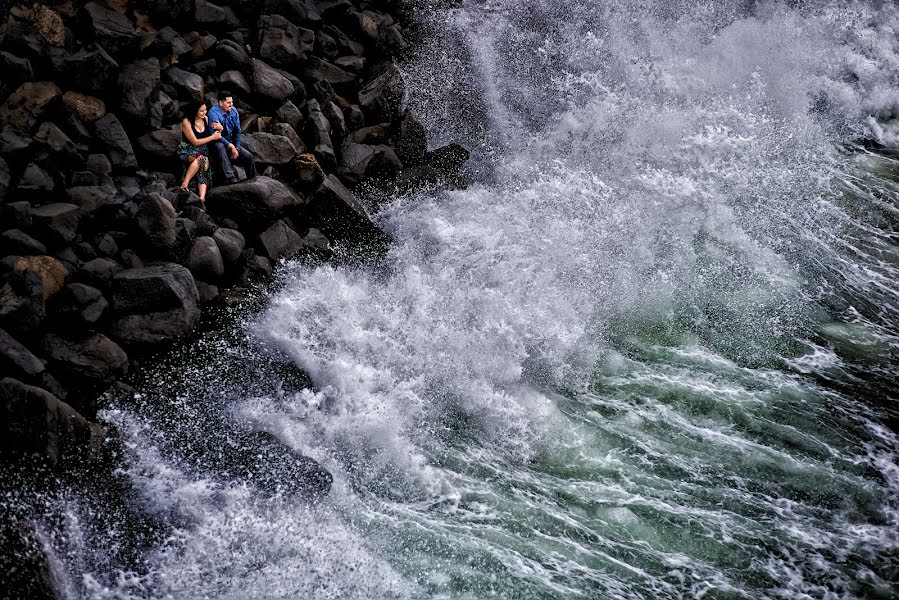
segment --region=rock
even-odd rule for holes
[[[188,337],[199,321],[198,292],[190,271],[183,266],[172,263],[162,264],[123,271],[115,276],[112,283],[113,293],[112,302],[115,318],[111,331],[112,335],[126,344],[155,344],[173,341]]]
[[[31,227],[32,223],[31,210],[31,205],[26,201],[20,201],[18,202],[11,202],[2,207],[2,211],[0,211],[4,223],[11,225],[16,228],[22,228],[26,229]]]
[[[81,211],[77,205],[68,203],[54,203],[44,205],[31,209],[31,217],[35,231],[45,239],[54,244],[65,245],[72,241],[75,237]]]
[[[110,53],[121,56],[129,54],[136,41],[136,36],[133,24],[124,14],[117,12],[98,2],[89,2],[83,7],[81,17],[86,26],[93,34],[94,39]]]
[[[236,261],[240,256],[245,246],[245,240],[243,235],[238,230],[224,227],[218,229],[213,233],[212,237],[219,249],[222,259],[226,264],[230,264]]]
[[[304,200],[296,195],[292,190],[279,181],[263,176],[259,176],[236,184],[212,187],[208,193],[207,206],[216,214],[230,218],[249,231],[260,231],[283,216],[289,208],[303,204]]]
[[[219,290],[217,286],[207,283],[201,281],[197,281],[196,284],[198,292],[200,305],[208,304],[216,300],[219,296]]]
[[[39,127],[34,137],[35,141],[45,146],[50,152],[55,161],[63,165],[68,166],[83,164],[83,159],[79,150],[75,143],[52,122],[44,122]]]
[[[218,40],[214,35],[205,35],[196,40],[192,45],[192,55],[194,59],[200,59],[205,56],[207,52],[215,46]]]
[[[308,29],[299,28],[282,16],[275,14],[268,14],[260,17],[257,27],[258,31],[258,56],[268,62],[285,67],[291,67],[296,64],[307,59],[313,48],[314,42],[314,32]]]
[[[142,14],[146,14],[154,24],[158,27],[167,25],[171,23],[180,24],[192,20],[194,13],[194,9],[195,5],[193,0],[138,0],[138,2],[132,2],[132,4],[137,4],[137,8]]]
[[[170,254],[175,244],[176,236],[175,226],[176,212],[169,200],[154,192],[142,200],[135,219],[135,225],[143,242],[149,250],[158,255],[166,256]]]
[[[251,59],[251,78],[256,92],[266,101],[276,105],[283,103],[286,99],[294,93],[294,85],[289,79],[262,61],[255,59]]]
[[[96,248],[104,256],[111,258],[115,257],[118,253],[118,245],[113,237],[107,233],[100,236],[96,239]]]
[[[10,84],[19,84],[25,81],[34,79],[34,71],[31,63],[27,58],[19,57],[5,51],[0,53],[0,71],[7,77]]]
[[[114,168],[127,169],[137,168],[138,166],[130,140],[117,117],[113,114],[109,113],[94,123],[96,135],[105,145],[112,164]]]
[[[313,154],[307,153],[299,156],[295,159],[293,165],[296,176],[294,184],[298,189],[305,193],[316,190],[324,181],[326,175]]]
[[[372,222],[362,205],[348,189],[334,175],[329,175],[318,190],[313,195],[307,209],[306,213],[315,226],[319,229],[330,239],[380,239],[383,235]]]
[[[405,165],[411,166],[420,164],[425,161],[427,152],[427,141],[425,128],[418,120],[412,111],[406,110],[397,128],[395,143],[396,154]]]
[[[0,123],[6,124],[23,132],[29,132],[36,124],[42,120],[50,107],[61,95],[61,90],[57,85],[51,82],[26,82],[19,86],[13,94],[0,106]]]
[[[8,282],[0,287],[0,325],[15,335],[25,338],[31,335],[33,330],[40,325],[45,316],[46,312],[42,285],[40,279],[36,274],[29,270],[26,275],[18,277],[14,284]]]
[[[250,96],[252,89],[244,74],[237,70],[230,70],[220,74],[220,84],[223,89],[227,89],[233,92],[237,92],[243,96]]]
[[[77,205],[80,209],[82,215],[89,215],[95,213],[100,210],[108,210],[119,205],[116,195],[116,189],[110,186],[80,186],[67,189],[67,198],[69,203]]]
[[[402,194],[417,188],[437,185],[442,179],[440,173],[435,169],[427,165],[416,165],[416,166],[405,168],[398,175],[394,183],[395,187],[397,193]]]
[[[98,44],[90,44],[67,58],[65,64],[67,80],[77,89],[90,94],[101,94],[106,93],[119,77],[120,68],[118,62],[114,59]]]
[[[82,339],[73,340],[51,333],[44,336],[41,345],[42,352],[47,357],[54,372],[60,373],[61,377],[80,386],[85,384],[94,388],[102,388],[109,385],[127,372],[128,360],[127,356],[120,346],[102,334],[96,333]]]
[[[28,155],[34,142],[30,136],[10,126],[4,126],[0,131],[0,156],[8,160],[19,160]]]
[[[41,282],[43,291],[43,299],[46,300],[58,292],[62,287],[69,272],[68,270],[60,261],[53,257],[44,255],[45,256],[27,256],[18,258],[14,264],[14,272],[21,276],[24,271],[31,271],[37,275]]]
[[[334,39],[338,46],[339,54],[344,55],[349,55],[361,57],[365,56],[365,49],[364,45],[350,38],[338,28],[332,25],[322,26],[322,31]]]
[[[120,252],[119,258],[119,262],[127,269],[142,268],[144,265],[138,255],[132,249],[125,249]]]
[[[166,81],[170,82],[178,92],[179,99],[186,101],[195,101],[203,98],[205,91],[205,87],[203,79],[200,75],[195,74],[176,67],[171,67],[164,72]]]
[[[259,235],[259,246],[265,255],[275,261],[285,257],[291,257],[300,251],[303,247],[303,241],[300,235],[293,230],[284,220],[279,220]]]
[[[187,262],[188,267],[195,277],[205,281],[218,281],[224,274],[224,266],[222,257],[217,244],[213,238],[208,236],[199,236],[194,241]]]
[[[289,139],[296,151],[296,154],[305,153],[306,149],[301,139],[293,127],[286,123],[276,123],[272,128],[272,134],[276,136],[283,136]]]
[[[178,104],[161,90],[156,90],[151,95],[149,99],[148,120],[148,125],[152,128],[160,128],[165,124],[169,124],[178,121],[179,113]]]
[[[337,169],[337,175],[349,185],[354,186],[367,178],[379,177],[392,178],[403,168],[402,163],[390,147],[384,145],[374,146],[361,144],[347,143],[341,149],[341,161]]]
[[[2,454],[6,456],[39,456],[53,465],[69,464],[98,456],[104,430],[99,425],[91,424],[70,406],[45,390],[25,384],[18,380],[8,377],[0,380],[0,435]]]
[[[37,240],[17,229],[11,229],[0,233],[0,247],[6,255],[12,254],[19,255],[44,255],[47,251],[46,246]]]
[[[331,139],[340,141],[344,139],[347,133],[346,126],[342,110],[333,102],[329,102],[322,106],[322,110],[331,126]]]
[[[133,62],[124,66],[118,78],[118,85],[121,99],[120,106],[123,113],[130,119],[141,124],[147,120],[149,111],[154,118],[160,119],[166,111],[161,96],[157,96],[155,103],[150,102],[161,79],[159,60],[154,57]],[[155,105],[151,111],[151,103]]]
[[[69,174],[69,178],[68,185],[73,187],[92,186],[100,186],[101,184],[100,177],[89,171],[71,171]]]
[[[230,7],[220,7],[204,0],[196,0],[196,9],[194,15],[194,20],[199,29],[217,30],[231,30],[239,28],[241,25],[240,21]]]
[[[311,100],[306,104],[308,117],[304,126],[304,134],[311,143],[313,152],[319,164],[327,171],[332,171],[336,165],[336,158],[330,134],[331,127],[329,122],[321,110],[317,101]]]
[[[3,49],[13,54],[28,59],[35,68],[42,68],[46,66],[49,46],[33,29],[29,23],[13,19],[6,20],[4,16],[5,26],[5,34],[2,40]]]
[[[313,56],[304,64],[304,73],[311,79],[325,81],[337,89],[342,89],[346,88],[346,84],[354,84],[357,80],[356,75],[347,72],[333,64],[319,58]]]
[[[288,99],[275,113],[275,120],[279,123],[284,123],[290,125],[294,130],[298,130],[303,120],[302,112]]]
[[[89,329],[96,325],[104,315],[109,305],[99,289],[82,283],[72,283],[65,286],[54,299],[54,305],[52,313],[56,321],[64,328],[79,330]]]
[[[355,56],[342,56],[344,57],[339,57],[334,60],[334,65],[343,70],[354,75],[358,75],[362,73],[365,67],[365,62],[364,58]]]
[[[459,170],[469,157],[469,152],[460,145],[453,143],[439,148],[427,154],[425,158],[427,165],[432,167],[445,176],[450,177],[457,175]]]
[[[29,163],[26,167],[19,181],[16,192],[19,197],[26,197],[35,202],[39,202],[50,192],[52,192],[55,186],[53,178],[43,169],[34,163]]]
[[[249,64],[249,58],[245,49],[235,42],[231,40],[219,40],[213,49],[213,54],[218,64],[221,68],[232,69],[245,69]]]
[[[0,371],[11,376],[17,377],[25,381],[31,381],[38,377],[45,369],[44,363],[29,350],[4,330],[0,328]]]
[[[314,3],[307,0],[266,0],[263,9],[263,14],[273,14],[282,15],[292,22],[316,29],[322,24],[321,16]]]
[[[105,154],[92,154],[88,156],[86,163],[86,168],[91,172],[99,176],[109,175],[112,170],[112,166],[108,158]]]
[[[74,275],[74,279],[78,282],[104,290],[108,289],[111,281],[115,274],[122,271],[122,267],[112,259],[100,257],[84,263]]]
[[[9,166],[1,155],[0,158],[0,203],[2,203],[7,194],[10,186],[11,176],[11,172]]]
[[[288,137],[267,133],[253,133],[242,135],[241,144],[252,153],[257,162],[265,164],[283,165],[293,160],[298,154],[297,149]]]
[[[339,57],[339,48],[336,41],[333,37],[322,31],[319,31],[315,38],[315,53],[332,61]]]
[[[282,493],[297,494],[310,499],[319,499],[328,494],[333,481],[332,475],[323,467],[311,458],[299,454],[267,432],[254,432],[242,435],[230,445],[232,451],[221,456],[227,463],[221,466],[229,473],[244,479],[264,492],[275,494]]]
[[[86,95],[73,91],[69,91],[63,94],[63,102],[67,109],[75,115],[80,120],[85,123],[92,123],[105,115],[107,111],[105,103],[101,100],[95,97]]]
[[[138,148],[146,154],[156,159],[167,159],[171,160],[176,154],[177,149],[182,139],[182,134],[180,130],[168,129],[158,129],[147,134],[139,138],[137,142]]]
[[[389,124],[378,124],[362,128],[352,132],[347,138],[347,142],[372,145],[387,144],[389,136]]]
[[[391,65],[386,71],[364,86],[359,92],[359,103],[367,116],[377,122],[386,121],[391,121],[402,113],[406,90],[401,74],[395,66]]]

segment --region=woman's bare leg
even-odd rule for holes
[[[199,170],[199,164],[192,156],[189,160],[190,162],[181,185],[181,189],[187,189],[191,180],[193,176],[197,174]]]
[[[201,202],[205,204],[205,199],[207,188],[207,184],[198,184],[199,197]]]

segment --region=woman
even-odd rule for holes
[[[205,101],[201,101],[197,104],[192,106],[193,118],[186,117],[182,120],[181,127],[183,138],[178,148],[178,157],[189,164],[180,188],[186,191],[190,182],[194,175],[198,175],[198,191],[201,203],[205,206],[205,198],[208,184],[211,180],[211,171],[209,165],[208,150],[206,144],[221,139],[222,124],[217,123],[209,124],[207,117],[207,107]]]

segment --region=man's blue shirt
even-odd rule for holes
[[[208,112],[208,118],[210,123],[221,123],[223,127],[222,136],[219,142],[226,146],[232,142],[239,150],[241,138],[241,129],[239,116],[237,108],[233,106],[229,113],[225,113],[217,103]]]

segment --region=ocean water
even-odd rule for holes
[[[119,400],[101,415],[124,439],[118,473],[128,506],[111,505],[82,492],[61,491],[46,500],[48,518],[34,518],[50,549],[58,588],[66,598],[896,598],[899,575],[899,275],[899,7],[885,2],[467,0],[457,8],[418,7],[426,38],[421,52],[402,65],[411,104],[426,124],[433,146],[455,140],[473,149],[468,188],[410,193],[371,211],[395,241],[382,257],[325,264],[286,263],[278,287],[231,331],[210,335],[152,369],[137,397]],[[217,466],[237,432],[264,431],[323,464],[335,476],[332,492],[318,502],[257,486]]]

